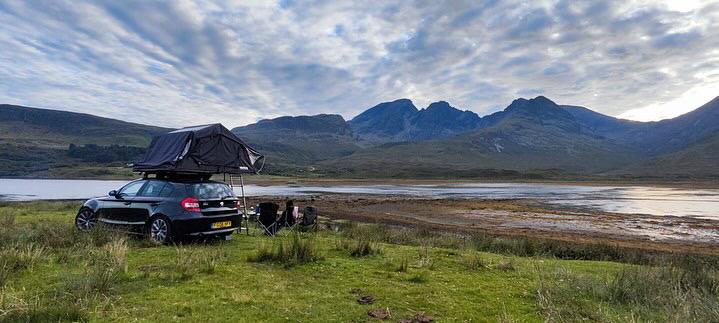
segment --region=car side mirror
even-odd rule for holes
[[[112,190],[107,194],[110,196],[116,197],[117,198],[118,196],[118,192],[116,190]]]

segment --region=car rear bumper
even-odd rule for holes
[[[208,217],[206,216],[183,219],[175,219],[173,222],[173,228],[176,235],[181,236],[189,236],[212,235],[228,234],[239,227],[241,223],[241,216],[237,214],[226,216],[216,216]],[[229,227],[216,228],[212,228],[212,223],[225,222],[230,220],[231,224]]]

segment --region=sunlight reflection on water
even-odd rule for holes
[[[609,212],[685,216],[719,219],[719,189],[682,189],[642,186],[588,186],[530,183],[475,183],[473,184],[441,185],[355,185],[309,186],[285,185],[269,186],[247,185],[244,190],[248,196],[285,196],[335,194],[366,194],[407,196],[433,198],[529,199],[534,199],[549,203],[568,206],[593,208]],[[0,200],[75,199],[83,199],[104,194],[109,191],[121,187],[127,181],[77,180],[22,179],[0,179]]]

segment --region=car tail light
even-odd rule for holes
[[[189,212],[200,212],[200,206],[199,202],[196,198],[192,197],[187,197],[181,201],[181,205],[183,209]]]

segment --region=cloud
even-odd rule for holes
[[[409,1],[361,2],[284,0],[279,2],[190,0],[176,1],[29,1],[11,0],[0,3],[0,47],[0,102],[77,111],[138,122],[174,126],[221,121],[230,127],[250,123],[262,118],[297,114],[341,113],[346,119],[377,103],[407,96],[421,107],[439,99],[483,115],[508,104],[518,96],[545,95],[560,103],[586,106],[604,113],[647,119],[664,117],[696,107],[678,107],[694,101],[676,99],[699,90],[705,94],[719,88],[719,34],[719,6],[713,5],[676,6],[640,0],[625,2],[587,1]]]

